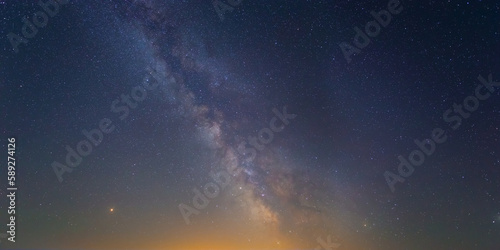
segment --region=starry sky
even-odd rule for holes
[[[0,160],[0,249],[500,249],[500,3],[496,1],[389,1],[179,0],[60,0],[49,6],[46,1],[0,0]],[[8,230],[7,147],[7,138],[16,137],[16,243],[1,237]]]

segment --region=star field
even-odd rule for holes
[[[0,249],[500,249],[500,164],[498,140],[500,133],[500,28],[500,3],[493,1],[223,1],[126,0],[122,1],[0,1],[0,96],[2,153],[6,159],[8,138],[16,137],[16,243],[1,236],[9,227],[0,226]],[[8,224],[7,166],[0,173],[0,223]]]

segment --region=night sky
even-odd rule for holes
[[[64,0],[18,1],[0,0],[0,249],[399,249],[500,249],[500,1],[395,1],[173,0]],[[8,138],[15,138],[15,243],[8,240],[9,207],[8,174]]]

